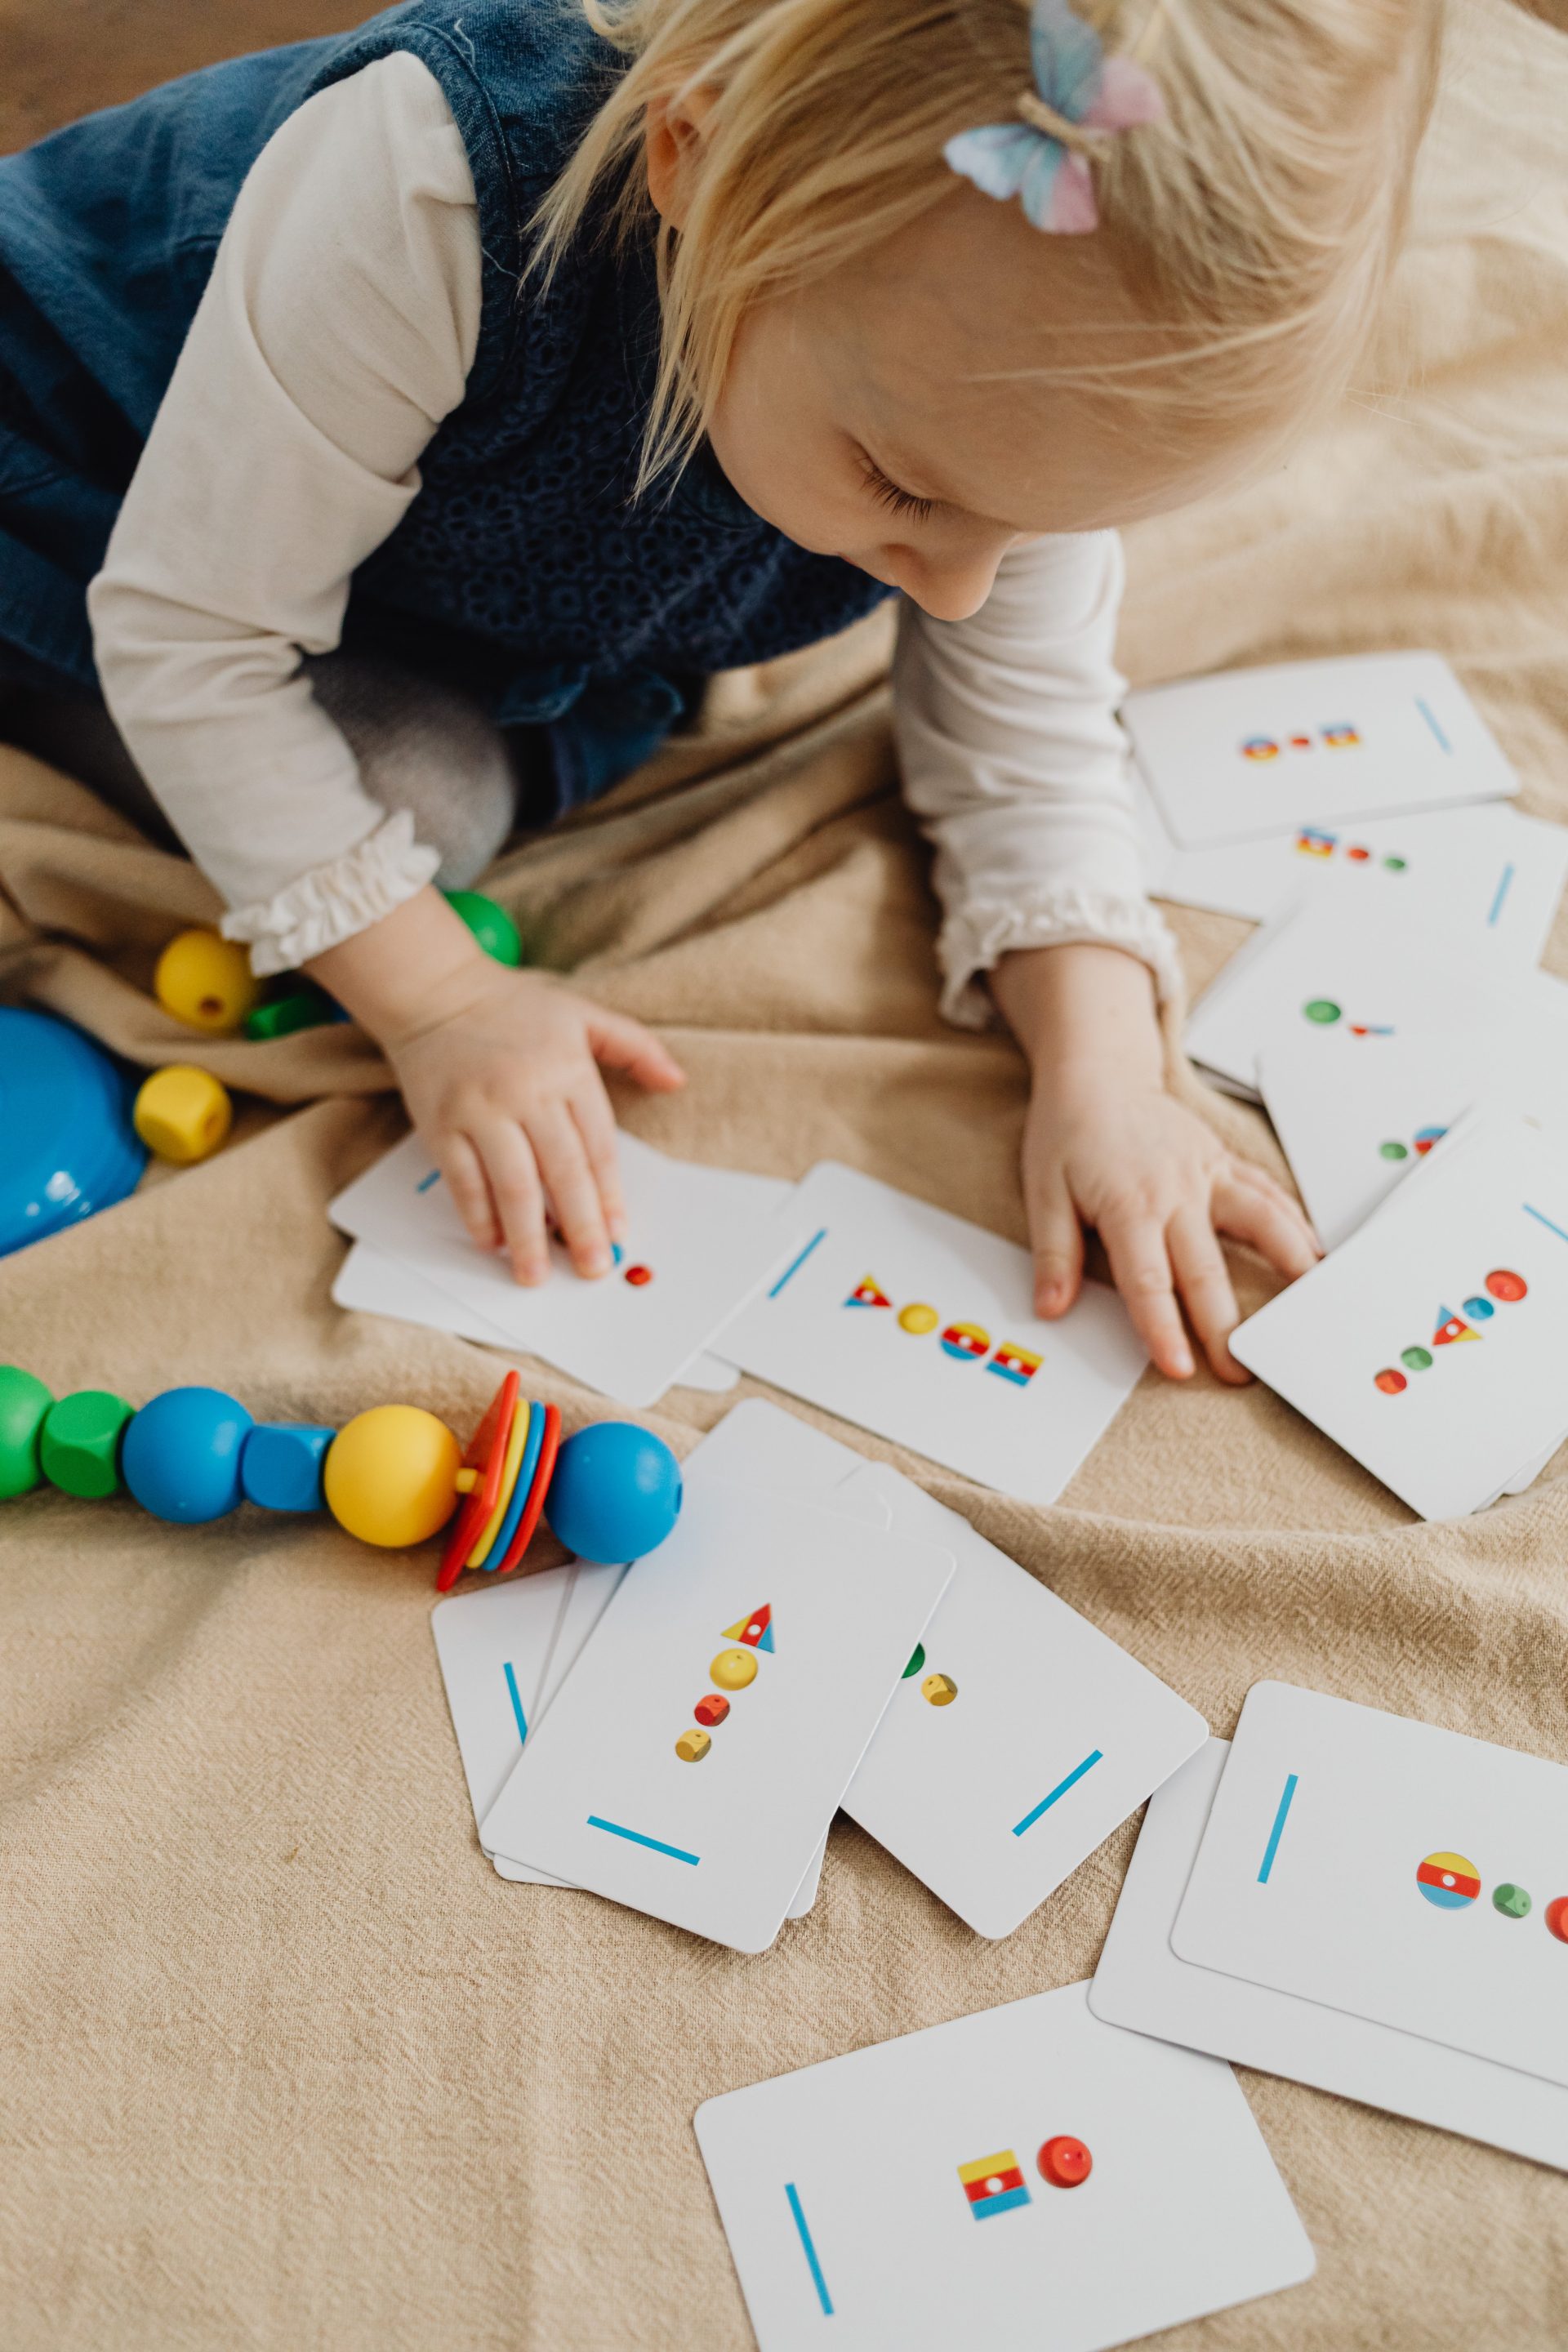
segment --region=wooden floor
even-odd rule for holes
[[[226,56],[342,29],[375,12],[364,0],[0,0],[0,152],[20,147],[81,114],[129,99],[143,89]]]
[[[125,100],[145,88],[226,56],[347,27],[375,12],[362,0],[0,0],[0,152],[26,144],[76,116]],[[1527,9],[1568,32],[1568,0],[1519,0]]]

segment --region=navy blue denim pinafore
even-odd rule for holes
[[[889,593],[850,564],[801,550],[744,506],[705,451],[670,492],[631,497],[657,347],[658,303],[651,248],[616,252],[587,234],[543,295],[518,284],[531,254],[528,221],[622,67],[570,0],[412,0],[353,32],[218,65],[69,127],[0,164],[0,676],[63,693],[97,690],[85,596],[204,287],[244,175],[272,131],[315,92],[397,49],[418,56],[439,81],[464,139],[477,192],[484,257],[481,332],[465,397],[422,459],[423,488],[396,530],[354,575],[343,639],[476,691],[500,724],[546,730],[561,809],[595,796],[659,742],[709,673],[782,655],[845,628]]]

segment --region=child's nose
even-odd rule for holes
[[[887,549],[885,575],[934,619],[948,621],[965,620],[980,609],[989,596],[1006,541],[998,541],[994,546],[937,557],[905,545]]]

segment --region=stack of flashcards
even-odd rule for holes
[[[1262,925],[1210,985],[1189,1020],[1185,1041],[1189,1055],[1226,1090],[1254,1100],[1261,1097],[1265,1060],[1304,1042],[1329,1049],[1352,1081],[1391,1041],[1477,1024],[1504,1035],[1531,1011],[1540,972],[1520,959],[1518,938],[1480,927],[1433,921],[1428,907],[1414,897],[1400,908],[1372,909],[1360,887],[1344,880],[1297,898]]]
[[[1463,895],[1468,877],[1436,829],[1419,821],[1423,812],[1470,812],[1461,828],[1490,821],[1519,789],[1517,779],[1447,664],[1436,653],[1400,652],[1258,667],[1184,680],[1128,696],[1122,710],[1142,785],[1144,828],[1159,894],[1258,920],[1289,890],[1298,861],[1321,867],[1350,865],[1392,877],[1431,866]],[[1510,837],[1505,828],[1468,832],[1470,860],[1483,840],[1499,845]]]
[[[582,1564],[438,1604],[432,1622],[482,1847],[503,1875],[580,1885],[742,1950],[759,1951],[814,1901],[826,1828],[839,1805],[981,1936],[1010,1934],[1207,1736],[1203,1718],[1139,1664],[924,1492],[775,1407],[752,1400],[734,1410],[688,1460],[688,1498],[675,1536],[628,1570]]]
[[[534,1353],[625,1404],[649,1405],[675,1381],[720,1389],[738,1379],[737,1366],[977,1479],[1032,1501],[1054,1501],[1135,1385],[1148,1360],[1117,1296],[1091,1283],[1068,1316],[1051,1325],[1034,1317],[1032,1264],[1026,1249],[848,1169],[823,1162],[797,1185],[677,1161],[623,1134],[620,1150],[631,1236],[615,1274],[596,1283],[577,1278],[561,1253],[547,1285],[521,1289],[502,1257],[473,1246],[420,1142],[410,1137],[331,1203],[332,1220],[357,1239],[332,1289],[335,1300]]]
[[[721,1389],[733,1376],[706,1357],[709,1341],[752,1293],[768,1281],[789,1249],[792,1231],[775,1222],[791,1188],[772,1180],[675,1160],[624,1133],[618,1145],[632,1234],[611,1275],[596,1282],[578,1278],[557,1244],[551,1279],[535,1289],[518,1286],[504,1257],[474,1246],[423,1143],[412,1135],[330,1203],[331,1221],[357,1240],[332,1288],[337,1304],[437,1326],[489,1344],[534,1353],[589,1386],[630,1406],[650,1406],[677,1381]]]
[[[761,2351],[953,2352],[955,2347],[1026,2345],[1035,2352],[1094,2352],[1306,2281],[1314,2270],[1313,2251],[1228,2065],[1101,2022],[1075,1984],[866,2049],[711,2100],[698,2111],[696,2131]]]
[[[1258,1055],[1258,1080],[1264,1101],[1321,1242],[1337,1248],[1431,1152],[1463,1115],[1486,1097],[1501,1097],[1516,1103],[1552,1131],[1568,1134],[1568,984],[1538,971],[1513,988],[1492,1020],[1480,997],[1447,1027],[1414,1026],[1383,1038],[1369,1051],[1343,1028],[1300,1021],[1276,1035]]]
[[[1568,2169],[1568,1768],[1474,1738],[1275,1682],[1249,1692],[1232,1745],[1212,1740],[1152,1799],[1089,2000],[1105,2021],[1279,2074]]]
[[[1518,1113],[1479,1108],[1446,1136],[1352,1236],[1232,1334],[1232,1353],[1426,1518],[1468,1514],[1531,1480],[1568,1433],[1568,1382],[1558,1337],[1568,1316],[1568,1148]]]

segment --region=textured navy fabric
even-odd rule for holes
[[[658,306],[651,246],[615,251],[589,230],[543,295],[520,283],[531,255],[528,221],[621,68],[571,0],[414,0],[354,32],[219,65],[76,125],[0,163],[0,673],[58,688],[92,690],[94,677],[84,599],[247,171],[273,131],[310,95],[396,49],[416,54],[438,79],[464,139],[476,186],[484,259],[480,336],[465,397],[422,459],[422,490],[396,531],[355,573],[343,639],[478,691],[501,723],[546,729],[561,808],[594,796],[658,744],[711,671],[779,656],[844,628],[890,593],[851,565],[801,550],[745,507],[705,451],[672,489],[631,497],[657,349]]]

